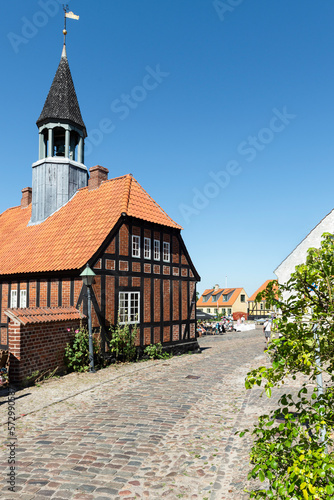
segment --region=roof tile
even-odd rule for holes
[[[7,315],[7,316],[18,321],[23,325],[40,323],[44,323],[54,321],[59,321],[80,320],[86,317],[78,310],[74,307],[57,307],[53,308],[49,307],[43,308],[9,308],[3,312]]]
[[[0,215],[0,232],[1,236],[0,255],[0,274],[5,275],[34,272],[42,272],[81,269],[98,250],[105,240],[123,213],[133,217],[169,227],[180,229],[183,228],[172,220],[130,174],[103,182],[99,188],[89,191],[87,187],[79,189],[69,202],[41,223],[34,225],[29,225],[31,214],[31,205],[24,210],[19,206],[7,210]]]

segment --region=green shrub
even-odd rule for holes
[[[110,350],[115,353],[116,361],[132,361],[135,359],[137,350],[135,345],[135,341],[138,329],[136,324],[131,328],[126,322],[124,325],[120,325],[118,317],[117,325],[110,327],[111,339],[109,342]]]
[[[65,364],[71,371],[82,372],[88,371],[89,367],[89,336],[88,329],[84,326],[81,325],[79,329],[75,330],[74,335],[72,342],[67,344],[65,348]],[[93,347],[94,355],[96,355],[99,351],[97,342],[93,337]]]
[[[144,354],[148,356],[151,359],[167,359],[171,357],[172,355],[166,352],[163,352],[162,344],[160,342],[156,344],[151,344],[146,347],[144,351]]]

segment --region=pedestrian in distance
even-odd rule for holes
[[[264,322],[263,327],[263,331],[265,335],[265,341],[268,346],[268,344],[271,336],[272,324],[272,320],[273,319],[269,318]]]

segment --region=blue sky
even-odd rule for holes
[[[333,208],[334,122],[333,82],[334,4],[332,0],[313,1],[307,0],[168,0],[98,0],[70,0],[69,7],[81,20],[67,20],[67,54],[81,110],[88,132],[86,167],[99,164],[110,169],[109,177],[131,173],[170,216],[184,227],[182,234],[193,261],[202,279],[198,286],[199,293],[217,283],[243,287],[250,296],[266,279],[274,277],[273,271],[310,230]],[[0,87],[2,98],[1,146],[2,154],[0,211],[20,203],[21,189],[31,185],[31,164],[38,159],[38,131],[35,123],[41,111],[61,56],[63,19],[59,0],[15,0],[2,5],[1,42],[0,46],[3,69]]]

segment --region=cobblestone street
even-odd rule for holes
[[[17,391],[15,403],[16,421],[16,441],[15,454],[16,464],[15,493],[8,492],[9,454],[7,431],[7,397],[2,395],[0,411],[3,441],[1,452],[2,483],[0,497],[6,499],[18,498],[27,499],[162,499],[239,500],[249,498],[243,491],[249,466],[250,437],[240,438],[234,435],[236,431],[252,425],[260,414],[265,412],[275,402],[264,397],[259,400],[260,390],[245,391],[243,378],[250,369],[266,362],[263,333],[260,328],[249,332],[204,337],[199,339],[202,350],[201,354],[177,356],[167,360],[151,361],[118,367],[112,366],[95,374],[70,375],[33,388]]]

